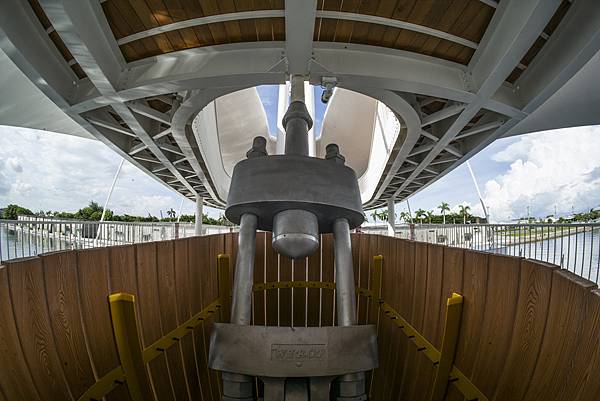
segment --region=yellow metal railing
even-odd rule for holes
[[[220,321],[229,322],[229,311],[231,303],[231,291],[229,259],[228,255],[218,255],[218,278],[219,298],[205,308],[146,348],[142,348],[137,326],[134,295],[125,293],[111,294],[109,300],[113,329],[119,357],[120,365],[102,377],[83,394],[77,401],[87,401],[100,400],[119,385],[126,384],[130,395],[133,401],[144,401],[154,399],[145,365],[179,342],[206,319],[220,312]],[[357,294],[369,299],[369,320],[375,323],[379,330],[379,322],[382,317],[390,318],[401,331],[437,368],[430,401],[442,401],[451,383],[469,400],[489,401],[487,397],[453,364],[459,334],[463,300],[462,296],[455,293],[447,300],[444,330],[441,351],[436,348],[390,305],[381,298],[381,285],[383,261],[383,256],[375,256],[371,269],[370,289],[357,288]],[[296,288],[318,288],[335,290],[335,282],[302,281],[256,283],[253,288],[255,292],[275,289]]]
[[[126,384],[132,401],[145,401],[154,399],[145,365],[161,355],[168,349],[180,342],[183,337],[190,333],[206,319],[222,310],[221,321],[229,321],[228,314],[229,307],[224,309],[223,305],[230,305],[229,255],[218,255],[218,262],[219,298],[174,329],[169,332],[146,348],[142,348],[137,326],[137,319],[135,309],[135,296],[127,293],[118,293],[110,295],[109,300],[113,330],[119,358],[120,365],[112,370],[101,378],[79,397],[77,401],[91,401],[100,400],[119,385]]]

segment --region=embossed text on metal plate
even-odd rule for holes
[[[271,344],[271,360],[296,362],[297,361],[304,361],[323,360],[327,358],[327,344]]]

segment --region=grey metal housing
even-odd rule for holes
[[[276,155],[242,160],[235,166],[230,188],[225,216],[234,223],[239,224],[243,213],[252,213],[258,217],[258,229],[272,232],[274,215],[282,211],[292,209],[302,209],[314,213],[319,220],[319,233],[331,233],[333,229],[333,222],[340,217],[348,220],[350,229],[360,226],[365,219],[362,207],[356,175],[351,168],[329,160],[295,155]]]

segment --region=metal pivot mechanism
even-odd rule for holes
[[[350,230],[362,224],[364,217],[356,174],[346,164],[336,144],[327,145],[325,160],[308,156],[308,133],[313,123],[304,101],[304,77],[292,76],[291,102],[282,122],[286,130],[285,155],[267,155],[265,138],[255,138],[246,158],[235,165],[225,213],[229,220],[240,225],[230,324],[216,324],[211,337],[209,363],[211,368],[221,371],[223,380],[223,400],[254,400],[253,382],[256,376],[264,383],[264,401],[304,400],[329,401],[333,382],[337,400],[357,401],[366,399],[364,372],[377,367],[377,345],[375,327],[366,325],[356,326],[356,301],[350,235]],[[335,244],[337,327],[315,327],[297,328],[251,326],[251,314],[256,229],[273,232],[272,246],[279,253],[293,259],[304,258],[313,254],[319,247],[320,234],[333,232]]]

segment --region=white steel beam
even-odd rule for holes
[[[286,41],[285,52],[288,63],[288,74],[292,75],[307,75],[309,71],[309,64],[311,57],[313,42],[313,36],[316,14],[316,8],[317,4],[316,0],[306,0],[302,1],[294,0],[285,0],[285,27]]]
[[[266,18],[280,18],[285,16],[285,12],[281,10],[258,10],[254,11],[248,11],[213,15],[185,20],[167,24],[144,31],[138,32],[119,39],[116,42],[119,46],[156,35],[177,30],[221,22],[237,21],[249,19]],[[475,49],[479,46],[477,43],[450,33],[405,21],[365,14],[336,11],[315,10],[312,18],[326,18],[368,23],[403,29],[428,35],[460,44],[467,47]],[[495,8],[497,4],[491,0],[482,0],[488,5],[493,4]],[[305,31],[310,31],[308,26]]]
[[[560,0],[530,0],[526,1],[504,0],[501,20],[497,23],[486,47],[477,49],[480,53],[476,63],[470,66],[468,74],[476,92],[475,97],[449,127],[445,133],[408,178],[394,194],[396,196],[414,180],[444,149],[488,102],[536,40],[560,4]]]
[[[423,127],[428,126],[435,123],[445,119],[453,116],[459,113],[465,109],[465,105],[461,104],[457,104],[455,105],[451,105],[444,108],[439,111],[423,117],[421,126]]]
[[[134,155],[148,148],[147,147],[144,143],[140,143],[136,145],[132,146],[128,153],[133,156]]]
[[[132,131],[117,124],[112,122],[101,119],[98,117],[87,117],[87,120],[93,125],[109,129],[116,132],[132,137],[136,138],[137,137]]]
[[[494,129],[499,127],[505,122],[502,120],[497,120],[489,123],[481,124],[469,129],[461,131],[455,138],[455,140],[462,139],[466,137],[474,135]]]
[[[345,20],[368,23],[403,29],[428,35],[442,39],[468,47],[474,49],[478,48],[478,44],[474,42],[452,34],[425,26],[404,21],[371,15],[336,11],[326,11],[318,10],[315,17],[321,18]]]
[[[493,8],[497,8],[498,6],[498,2],[494,0],[479,0],[480,2],[489,6]]]
[[[285,81],[285,70],[281,64],[285,42],[253,42],[237,44],[212,46],[171,53],[130,63],[119,78],[118,96],[125,101],[190,90],[228,87],[245,87],[266,84],[279,84]],[[322,76],[336,76],[339,82],[346,81],[357,87],[367,87],[412,93],[452,100],[461,103],[469,103],[476,95],[467,88],[465,81],[465,67],[459,64],[409,52],[364,45],[315,42],[313,50],[313,65],[319,65],[311,71],[310,82],[319,85]],[[73,107],[73,111],[78,113],[104,106],[115,100],[105,96],[90,96],[85,91]],[[520,100],[507,94],[502,100],[505,104],[492,101],[484,108],[504,114],[507,110],[516,113]]]
[[[138,40],[159,34],[187,28],[210,24],[222,22],[246,20],[247,19],[270,18],[280,18],[284,16],[284,11],[280,10],[259,10],[255,11],[250,11],[230,13],[212,15],[180,21],[164,25],[144,31],[135,33],[116,40],[119,46]]]
[[[149,118],[167,125],[170,125],[171,123],[169,115],[166,114],[154,109],[147,105],[140,102],[130,102],[126,104],[130,107],[129,108],[138,114],[142,115]]]
[[[119,60],[115,58],[109,43],[105,39],[102,31],[96,22],[97,18],[90,3],[86,2],[72,1],[60,3],[50,0],[42,0],[41,4],[45,12],[66,45],[99,92],[104,96],[112,99],[112,107],[128,126],[148,148],[151,153],[174,174],[190,192],[195,193],[194,189],[183,177],[156,143],[143,124],[124,103],[117,93],[115,87],[121,71]],[[155,162],[151,159],[140,159],[140,157],[133,157],[139,160]]]

